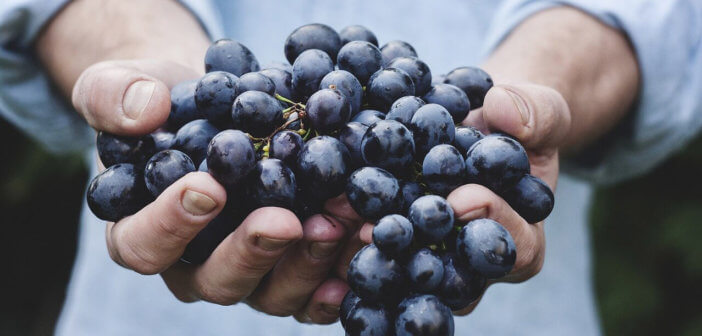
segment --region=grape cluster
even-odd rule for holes
[[[454,335],[452,311],[464,309],[482,295],[488,279],[503,277],[511,271],[516,259],[515,243],[507,230],[492,219],[476,219],[464,225],[458,222],[445,196],[465,183],[478,183],[501,195],[527,222],[536,223],[547,217],[553,206],[553,193],[543,181],[531,175],[526,150],[508,134],[484,134],[471,127],[457,126],[472,109],[480,107],[493,82],[486,72],[474,67],[460,67],[443,76],[441,81],[432,83],[432,71],[407,41],[391,41],[379,48],[376,36],[364,26],[349,26],[338,32],[323,24],[310,24],[294,29],[285,42],[284,53],[290,64],[275,64],[261,70],[256,57],[245,45],[225,38],[212,44],[205,55],[206,74],[198,80],[180,83],[171,89],[171,112],[165,125],[154,133],[139,137],[126,137],[100,132],[97,139],[99,158],[107,168],[93,179],[87,193],[88,206],[102,220],[117,221],[141,209],[182,176],[197,170],[207,172],[226,188],[229,197],[223,212],[191,241],[181,259],[190,263],[202,263],[249,212],[268,205],[290,209],[303,219],[321,211],[325,200],[345,193],[350,204],[361,217],[376,223],[372,233],[373,243],[359,250],[349,265],[347,277],[350,289],[341,306],[340,319],[348,335]]]

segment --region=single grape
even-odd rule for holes
[[[203,172],[207,172],[209,171],[207,165],[207,160],[202,160],[198,167],[198,171]]]
[[[346,185],[346,181],[350,173],[350,156],[348,151],[344,145],[335,138],[328,136],[320,136],[307,141],[298,155],[297,167],[296,171],[298,183],[305,187],[305,192],[311,192],[315,194],[317,199],[327,199],[338,195],[342,193]]]
[[[401,190],[400,195],[401,193],[401,213],[406,215],[408,213],[410,205],[417,199],[425,194],[425,193],[422,187],[419,183],[411,181],[404,180],[399,181]]]
[[[205,57],[205,66],[206,72],[223,71],[230,73],[236,76],[240,76],[246,73],[258,71],[260,69],[258,61],[251,51],[247,47],[240,43],[229,39],[220,39],[212,44],[207,50]]]
[[[196,170],[192,161],[185,153],[175,150],[165,150],[155,154],[146,164],[144,173],[145,185],[154,197],[158,197],[164,190],[176,181],[187,174]]]
[[[301,119],[299,116],[298,112],[293,112],[292,114],[291,112],[286,121],[287,126],[286,129],[296,131],[300,130],[302,125],[301,124]]]
[[[385,43],[380,49],[382,56],[383,62],[383,66],[385,66],[391,62],[394,59],[398,57],[416,57],[418,56],[415,50],[409,43],[403,41],[396,40]]]
[[[403,70],[392,68],[387,68],[375,72],[370,78],[366,87],[366,97],[369,105],[381,111],[388,111],[393,102],[404,96],[410,96],[415,94],[415,88],[411,77]]]
[[[444,275],[437,291],[437,295],[445,305],[454,311],[461,310],[467,307],[476,300],[484,293],[486,286],[486,279],[478,274],[468,270],[463,264],[458,261],[457,256],[453,253],[449,252],[442,256],[442,260],[444,264]]]
[[[414,235],[419,241],[429,243],[438,243],[452,230],[454,222],[454,212],[450,205],[444,198],[434,195],[427,195],[419,198],[412,203],[409,210],[408,219],[412,222],[414,229]]]
[[[302,137],[296,132],[288,130],[284,130],[275,134],[270,141],[269,152],[270,157],[278,159],[284,162],[289,167],[295,167],[298,155],[304,144]]]
[[[339,312],[340,318],[340,322],[345,329],[346,327],[346,323],[348,319],[349,315],[352,310],[361,300],[352,290],[349,290],[344,297],[340,306]]]
[[[247,91],[259,91],[264,92],[270,95],[274,95],[276,91],[276,87],[274,82],[270,78],[259,72],[250,72],[242,75],[236,83],[236,91],[240,94]]]
[[[231,107],[231,115],[234,127],[255,137],[266,137],[283,124],[284,122],[282,107],[278,100],[266,93],[258,91],[247,91],[238,96]]]
[[[108,133],[104,131],[99,131],[97,137],[96,143],[98,153],[100,160],[105,167],[109,167],[121,163],[130,163],[142,168],[146,162],[156,151],[156,145],[153,137],[149,135],[138,137],[121,136]]]
[[[455,86],[448,84],[436,84],[423,96],[423,100],[429,103],[433,103],[438,104],[446,108],[453,118],[455,124],[461,123],[467,116],[470,110],[470,103],[466,94],[462,90]]]
[[[256,163],[256,159],[252,142],[246,134],[238,130],[225,130],[213,137],[207,150],[207,164],[209,172],[213,177],[223,185],[228,187],[233,186],[242,181],[255,167]]]
[[[371,244],[366,246],[359,250],[349,264],[347,275],[347,280],[349,285],[352,289],[363,301],[392,304],[398,301],[406,291],[405,284],[406,279],[402,268],[398,262],[390,258],[380,251],[375,245]]]
[[[204,114],[198,110],[195,100],[195,91],[199,80],[190,80],[179,83],[172,88],[170,92],[171,96],[171,109],[167,121],[167,128],[170,130],[176,131],[185,124],[193,120],[205,118]]]
[[[378,41],[374,33],[367,28],[363,26],[359,25],[353,25],[343,28],[339,33],[340,38],[342,46],[352,41],[365,41],[370,43],[377,47],[378,47]]]
[[[199,119],[190,122],[179,129],[175,136],[175,139],[172,148],[181,151],[190,157],[194,163],[203,161],[206,156],[208,147],[211,139],[219,132],[218,128],[208,121],[203,119]]]
[[[292,84],[293,92],[296,98],[301,101],[306,101],[306,98],[310,96],[319,89],[322,78],[330,72],[334,70],[334,66],[331,58],[323,51],[315,49],[311,49],[303,52],[299,55],[293,64],[292,77]]]
[[[291,99],[293,98],[292,91],[292,75],[291,71],[292,69],[290,66],[290,71],[284,70],[277,68],[267,68],[259,71],[259,73],[269,78],[274,84],[276,93],[286,98]]]
[[[403,300],[398,307],[395,323],[396,335],[401,336],[423,336],[427,335],[436,336],[454,336],[454,322],[451,310],[446,306],[434,295],[413,295]]]
[[[428,152],[423,161],[422,170],[423,178],[429,190],[438,195],[445,197],[452,191],[465,183],[465,162],[463,157],[455,147],[446,144],[442,144],[434,147]]]
[[[282,61],[271,61],[266,64],[263,68],[264,70],[267,69],[277,69],[285,71],[291,73],[292,71],[292,67],[291,63],[286,62]]]
[[[424,62],[415,57],[396,57],[386,65],[387,68],[395,68],[403,70],[411,77],[415,87],[415,96],[421,96],[427,93],[431,88],[432,75],[429,66]]]
[[[366,219],[378,219],[388,214],[397,213],[399,210],[400,194],[399,196],[400,188],[397,179],[391,174],[385,170],[375,167],[363,167],[352,173],[348,180],[346,187],[346,195],[350,204],[357,214]]]
[[[367,109],[361,111],[353,117],[351,121],[360,123],[368,127],[374,124],[379,121],[384,120],[386,115],[382,112],[375,110],[371,110]]]
[[[499,193],[515,185],[522,177],[530,172],[530,166],[526,152],[522,146],[515,140],[510,137],[501,135],[492,135],[485,137],[474,144],[469,150],[466,155],[467,180],[472,183],[477,183],[487,187],[494,191]]]
[[[285,55],[288,61],[293,64],[299,56],[305,51],[312,49],[317,49],[326,53],[335,64],[337,55],[341,45],[341,41],[337,32],[327,25],[315,23],[301,26],[294,30],[287,38],[284,45],[284,49]]]
[[[408,219],[400,215],[393,214],[382,217],[377,223],[373,229],[372,236],[373,242],[380,251],[389,256],[398,256],[404,253],[409,247],[413,238],[413,229],[412,225]]]
[[[355,167],[363,166],[364,162],[361,152],[361,141],[368,128],[369,127],[358,122],[349,122],[341,129],[338,135],[338,139],[346,146],[350,153],[352,165]]]
[[[323,89],[316,92],[310,96],[306,104],[306,120],[313,129],[323,134],[329,134],[339,130],[348,122],[351,114],[351,104],[339,90]]]
[[[415,158],[419,159],[423,159],[427,152],[436,145],[443,144],[448,144],[452,143],[455,137],[455,128],[452,117],[445,108],[437,104],[426,104],[418,109],[412,118],[410,124],[410,129],[413,133],[415,144],[416,153]]]
[[[347,71],[341,70],[336,70],[329,73],[323,77],[320,83],[320,90],[325,89],[335,89],[341,92],[346,98],[351,105],[351,114],[352,116],[356,114],[360,111],[363,95],[363,88],[357,78]]]
[[[391,106],[389,111],[385,118],[388,120],[395,120],[400,122],[409,127],[412,118],[418,109],[426,104],[421,98],[414,96],[406,96],[400,98],[394,102]]]
[[[407,170],[414,160],[415,143],[412,134],[402,123],[392,120],[381,120],[369,127],[362,139],[360,150],[365,163],[370,166],[380,167],[394,173],[398,174]]]
[[[232,104],[239,94],[236,88],[236,84],[239,79],[230,73],[221,71],[214,71],[206,74],[199,80],[195,92],[195,100],[197,108],[204,117],[219,127],[227,127],[230,123]]]
[[[363,336],[386,335],[394,335],[393,331],[394,327],[392,314],[381,305],[359,301],[349,313],[347,318],[345,330],[347,336]]]
[[[295,176],[291,169],[280,160],[272,158],[259,161],[248,180],[248,191],[247,195],[251,197],[254,208],[272,206],[293,209],[297,187],[296,186]]]
[[[420,293],[434,293],[441,283],[444,273],[444,266],[441,258],[428,248],[421,248],[412,254],[406,262],[405,267],[409,281],[412,287],[413,291]]]
[[[453,144],[461,153],[461,154],[465,156],[467,152],[473,144],[484,137],[482,133],[473,127],[467,126],[457,126],[455,132],[455,136]]]
[[[352,74],[364,85],[368,83],[369,77],[382,68],[382,56],[380,50],[374,45],[365,41],[353,41],[344,45],[340,50],[338,54],[338,65],[339,69],[348,71]]]
[[[508,274],[512,269],[516,260],[516,247],[512,238],[508,231],[496,221],[486,218],[473,220],[464,226],[458,236],[457,241],[456,252],[460,259],[472,270],[489,279],[500,278]]]
[[[542,180],[532,175],[527,174],[514,186],[500,194],[516,212],[529,223],[537,223],[546,219],[553,209],[554,203],[554,196],[550,187]]]
[[[488,91],[493,85],[493,80],[486,72],[479,68],[475,67],[459,67],[448,73],[443,81],[445,83],[455,85],[465,92],[469,99],[471,108],[475,109],[476,108],[482,107],[484,99]]]
[[[158,130],[150,134],[150,137],[152,137],[155,145],[155,153],[163,150],[170,149],[173,145],[175,141],[175,134],[167,131],[162,130]]]
[[[102,220],[115,222],[133,214],[140,210],[152,199],[145,187],[143,173],[132,164],[124,163],[119,163],[108,168],[93,178],[87,190],[87,203],[90,209],[95,216]]]

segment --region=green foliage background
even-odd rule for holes
[[[698,140],[665,164],[646,176],[618,185],[601,189],[597,192],[592,214],[592,229],[595,263],[595,283],[604,330],[607,335],[702,335],[702,225],[702,140]],[[0,335],[50,335],[61,306],[75,251],[78,218],[88,174],[80,156],[59,157],[48,154],[6,123],[0,121],[0,224],[0,254],[3,258],[3,273],[0,277],[5,293],[0,304]]]

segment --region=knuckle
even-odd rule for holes
[[[234,292],[234,291],[221,288],[207,284],[200,284],[196,289],[200,298],[205,301],[216,304],[224,306],[228,306],[233,305],[240,302],[244,297],[242,294]]]
[[[292,315],[296,313],[296,310],[294,308],[269,300],[261,300],[263,301],[256,302],[255,306],[257,310],[258,310],[269,315],[281,317],[287,317]]]
[[[123,240],[123,243],[118,245],[117,249],[122,261],[123,261],[125,266],[133,270],[138,273],[146,275],[150,275],[159,273],[165,269],[167,265],[165,265],[161,262],[158,259],[153,253],[150,253],[145,250],[134,245],[134,243],[130,240]]]

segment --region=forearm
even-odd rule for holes
[[[124,0],[98,1],[80,0],[71,2],[50,22],[38,40],[36,46],[37,54],[47,70],[65,95],[69,96],[78,77],[89,66],[101,61],[119,59],[149,58],[179,63],[200,72],[205,71],[202,62],[209,40],[202,28],[193,15],[174,0]]]
[[[496,83],[504,83],[525,81],[552,87],[561,93],[570,107],[571,127],[561,148],[567,151],[576,150],[591,142],[611,129],[631,109],[639,87],[640,76],[633,50],[622,33],[601,23],[594,18],[573,8],[562,7],[541,12],[528,19],[515,29],[490,56],[484,65],[485,69],[494,76]]]

